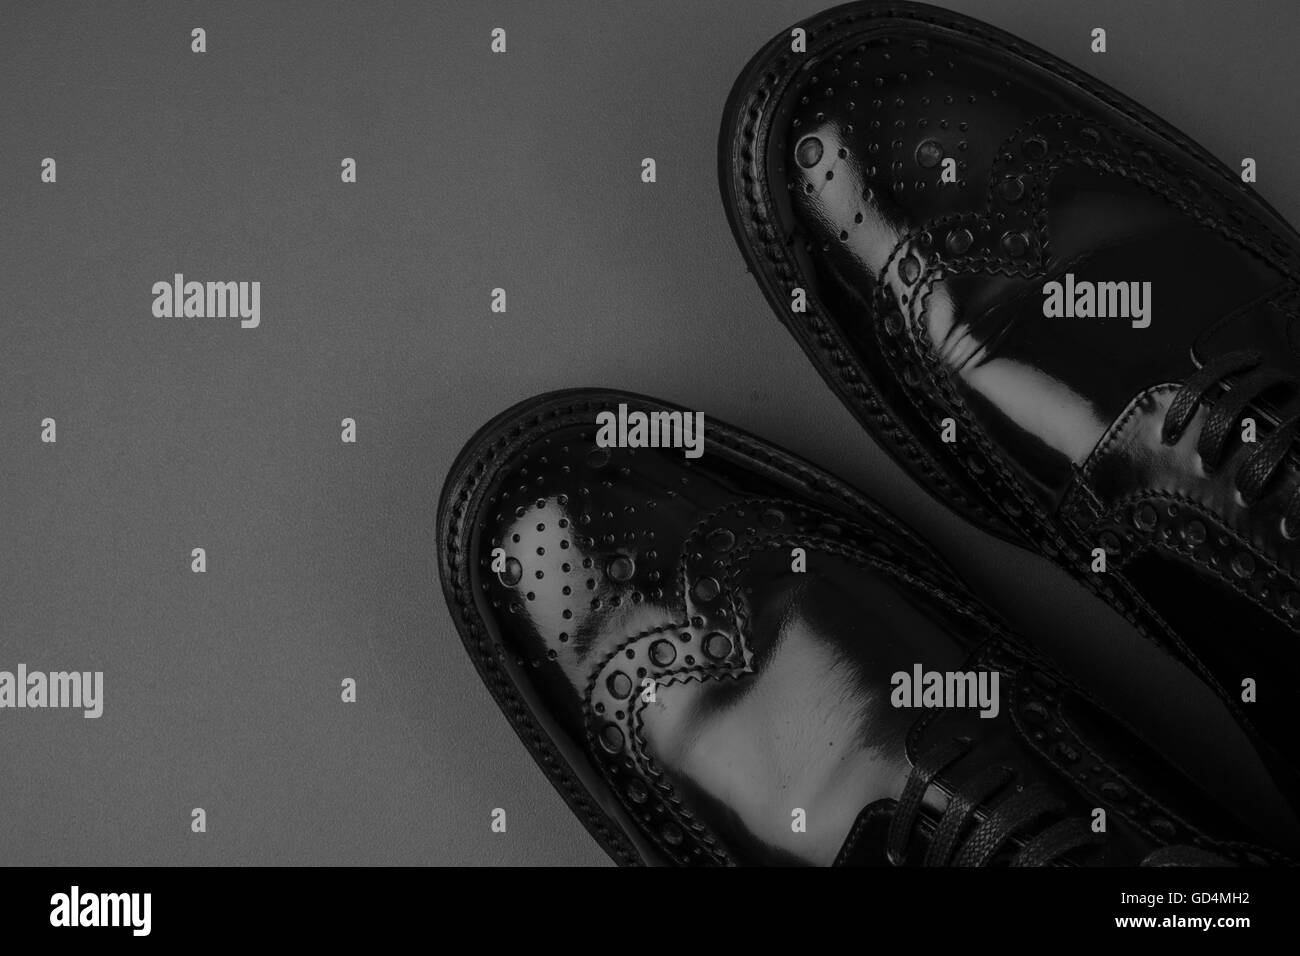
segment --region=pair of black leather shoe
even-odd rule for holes
[[[1295,716],[1300,639],[1300,397],[1294,303],[1300,269],[1300,237],[1234,174],[1155,116],[1064,63],[987,25],[920,4],[859,2],[826,12],[773,39],[742,72],[727,103],[720,142],[720,181],[731,228],[773,308],[865,428],[936,496],[980,526],[1055,560],[1220,693],[1288,798],[1300,805]],[[544,396],[504,412],[469,442],[446,480],[438,523],[440,566],[446,598],[479,671],[535,758],[604,848],[621,863],[1157,865],[1288,862],[1290,846],[1221,810],[1188,776],[997,621],[928,546],[852,488],[784,451],[709,419],[698,459],[679,448],[596,441],[604,413],[646,412],[651,433],[686,413],[647,397],[578,390]]]

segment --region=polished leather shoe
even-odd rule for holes
[[[771,305],[860,422],[931,492],[978,525],[1054,559],[1114,605],[1144,636],[1177,655],[1215,689],[1248,731],[1294,806],[1300,806],[1300,734],[1294,733],[1300,695],[1300,469],[1295,442],[1300,414],[1300,323],[1296,323],[1300,236],[1233,171],[1142,107],[1047,53],[985,24],[920,3],[862,2],[836,8],[800,24],[806,46],[789,30],[761,49],[739,77],[726,108],[720,142],[720,183],[732,230]]]
[[[574,390],[541,397],[507,410],[473,437],[450,470],[438,510],[438,552],[443,589],[464,643],[500,707],[559,792],[611,856],[626,864],[1162,865],[1284,862],[1275,845],[1224,813],[1132,731],[1021,646],[961,587],[955,572],[912,533],[844,483],[779,449],[710,419],[693,458],[661,427],[659,447],[646,447],[646,429],[619,431],[633,447],[604,447],[605,416],[682,415],[682,411],[640,395]],[[1105,833],[1094,832],[1098,811],[1105,811]]]

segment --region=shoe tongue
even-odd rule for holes
[[[1068,795],[1056,782],[1027,772],[1023,749],[1018,754],[1003,745],[1006,734],[986,728],[978,741],[968,732],[980,732],[966,720],[947,714],[926,727],[924,737],[933,736],[939,747],[955,735],[970,738],[972,747],[933,778],[925,790],[919,810],[910,827],[903,861],[894,865],[923,866],[935,834],[955,793],[962,792],[967,800],[976,801],[956,843],[948,851],[947,862],[951,865],[990,814],[1028,785],[1038,784],[1059,799],[1066,812],[1080,812]],[[862,809],[834,864],[848,866],[872,866],[895,862],[888,859],[891,831],[899,806],[896,799],[876,801]],[[994,865],[1008,861],[1030,839],[1062,819],[1062,812],[1053,812],[1025,821],[1000,843],[991,861]],[[1013,770],[990,792],[981,779],[991,770],[1005,767]],[[1093,851],[1081,848],[1072,852],[1082,861]]]
[[[1009,708],[1025,669],[1018,657],[997,640],[988,641],[969,655],[955,671],[914,670],[907,685],[895,688],[896,702],[922,705],[905,742],[911,765],[949,745],[957,737],[969,741],[967,749],[938,772],[924,791],[920,812],[909,837],[906,865],[919,865],[925,856],[929,839],[957,790],[971,791],[972,783],[991,768],[1004,767],[1012,771],[1006,784],[982,801],[970,826],[976,826],[994,807],[1021,788],[1037,784],[1071,807],[1077,802],[1061,778],[1031,752],[1018,730]],[[900,776],[892,798],[873,801],[863,809],[835,861],[840,865],[882,865],[892,820],[906,780]],[[1026,839],[1056,819],[1049,817],[1015,834]],[[1007,850],[1014,847],[1014,840],[1007,841]]]
[[[1249,351],[1260,353],[1268,364],[1300,377],[1300,299],[1291,283],[1284,283],[1228,314],[1197,337],[1192,346],[1192,359],[1199,368],[1215,358],[1232,352]],[[1271,424],[1300,412],[1300,390],[1278,388],[1252,400],[1251,404],[1259,410]],[[1230,378],[1229,383],[1241,380],[1240,373]]]
[[[1216,357],[1235,351],[1254,351],[1269,357],[1271,362],[1289,370],[1293,367],[1300,371],[1300,299],[1291,282],[1284,282],[1228,313],[1200,333],[1192,343],[1192,357],[1198,367],[1203,366]]]
[[[1018,719],[1012,708],[1024,707],[1033,673],[1016,654],[996,640],[981,647],[964,666],[967,673],[986,676],[983,685],[990,692],[996,707],[950,707],[933,712],[918,722],[908,740],[909,756],[914,762],[957,737],[970,741],[966,753],[946,766],[927,788],[922,805],[925,812],[936,822],[948,808],[953,793],[971,788],[990,768],[1005,768],[1011,772],[1007,783],[984,800],[976,816],[981,820],[991,809],[1018,791],[1032,786],[1053,797],[1072,812],[1082,812],[1077,794],[1062,776],[1026,739],[1026,733],[1051,737],[1052,726],[1025,731],[1023,712]],[[1029,838],[1059,817],[1049,817],[1016,832],[1018,837]],[[1059,746],[1061,760],[1079,759],[1064,743]]]
[[[929,672],[923,676],[925,700],[943,699],[943,707],[925,711],[909,735],[908,752],[912,763],[956,737],[970,740],[969,751],[941,772],[927,794],[927,804],[942,810],[947,804],[947,795],[979,773],[983,768],[996,765],[1010,767],[1021,785],[1050,780],[1055,787],[1055,777],[1044,773],[1038,760],[1032,758],[1009,712],[1024,670],[1022,662],[1000,642],[991,641],[980,647],[954,672]]]

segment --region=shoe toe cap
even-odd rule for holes
[[[674,449],[596,448],[592,428],[575,424],[540,435],[495,462],[476,509],[466,557],[466,578],[485,630],[484,644],[532,698],[530,706],[547,714],[576,746],[592,746],[586,727],[593,696],[590,684],[605,661],[633,636],[669,626],[683,615],[681,548],[702,514],[728,500],[730,494]]]
[[[1005,200],[1003,213],[1012,228],[1030,185],[1021,168],[1034,157],[1035,141],[1009,170],[1001,154],[1018,131],[1036,118],[1072,109],[1070,89],[1025,58],[990,41],[915,21],[881,19],[809,58],[777,102],[767,151],[772,183],[785,183],[796,222],[790,224],[812,252],[827,253],[840,247],[879,274],[902,238],[912,229],[938,218],[981,212],[990,199]],[[964,253],[980,239],[957,232],[950,253]]]

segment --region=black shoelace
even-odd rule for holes
[[[1066,816],[1067,805],[1040,783],[1019,789],[996,804],[963,840],[962,836],[981,806],[1011,784],[1015,774],[1009,767],[992,766],[980,772],[952,794],[924,857],[922,866],[987,866],[1013,836],[1028,837],[1009,863],[1013,867],[1050,865],[1077,849],[1104,843],[1104,835],[1093,832],[1086,818],[1076,815]],[[890,863],[901,866],[921,811],[924,795],[939,774],[971,750],[972,740],[958,737],[925,753],[914,763],[890,823],[886,849]],[[1142,862],[1143,866],[1226,865],[1226,861],[1204,851],[1188,846],[1169,846],[1152,852]],[[1046,819],[1059,818],[1044,826]]]
[[[1017,791],[998,803],[964,840],[959,840],[979,808],[1011,783],[1015,773],[1007,767],[991,766],[978,774],[953,793],[924,858],[923,866],[986,866],[1013,835],[1027,832],[1046,817],[1061,815],[1067,807],[1042,785],[1033,785]],[[913,765],[892,818],[887,840],[887,853],[891,863],[901,865],[926,793],[936,776],[972,749],[970,738],[954,739],[923,754]],[[1073,850],[1100,842],[1083,818],[1071,817],[1056,821],[1031,837],[1012,859],[1011,866],[1042,866],[1057,860]]]
[[[1257,352],[1240,351],[1219,355],[1189,376],[1176,394],[1163,422],[1162,439],[1168,445],[1179,440],[1207,395],[1229,375],[1242,374],[1243,378],[1209,409],[1196,449],[1208,474],[1219,468],[1239,418],[1247,405],[1275,386],[1288,385],[1294,390],[1300,387],[1295,377],[1278,369],[1262,367],[1263,357]],[[1235,476],[1235,484],[1245,503],[1250,506],[1262,497],[1269,482],[1277,472],[1300,428],[1300,411],[1278,423],[1271,435],[1246,457]],[[1300,528],[1300,487],[1288,499],[1283,519],[1283,531],[1289,538]]]

